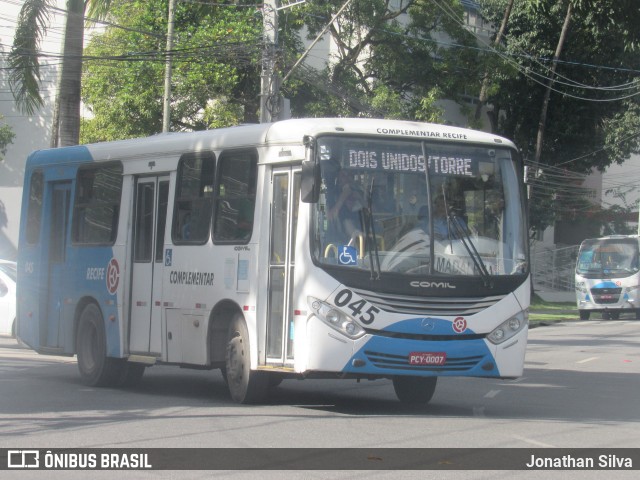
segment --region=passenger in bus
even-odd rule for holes
[[[354,182],[350,173],[346,170],[341,170],[338,174],[334,191],[333,192],[333,204],[329,209],[327,213],[328,220],[333,224],[336,232],[344,242],[347,242],[361,230],[357,227],[361,224],[360,215],[361,211],[364,205],[364,198],[362,192]]]
[[[412,217],[415,219],[417,214],[419,210],[418,201],[418,192],[414,189],[404,200],[400,206],[402,213],[405,217]]]
[[[396,202],[392,195],[385,184],[381,183],[377,183],[373,185],[372,192],[372,213],[376,214],[387,213],[396,213]]]
[[[420,207],[417,217],[417,222],[416,227],[423,231],[424,233],[429,234],[429,213],[427,204]]]
[[[434,238],[447,240],[460,238],[461,231],[468,232],[468,228],[464,219],[460,216],[455,214],[451,207],[446,203],[443,195],[439,195],[434,199],[433,206],[433,213],[434,217],[433,222]]]
[[[484,221],[484,232],[485,236],[500,240],[502,236],[504,205],[504,199],[497,191],[491,191],[488,196],[485,204]]]

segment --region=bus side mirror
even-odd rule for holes
[[[301,201],[304,203],[317,203],[319,199],[321,182],[320,169],[320,165],[313,161],[304,161],[302,164],[301,179]]]
[[[314,137],[306,134],[303,139],[303,143],[305,146],[305,160],[302,164],[301,179],[301,201],[304,203],[317,203],[319,199],[321,180],[320,164],[316,162],[315,153],[316,142]]]

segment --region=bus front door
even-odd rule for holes
[[[266,359],[267,363],[272,366],[292,366],[294,358],[293,343],[294,335],[294,318],[291,298],[293,287],[297,217],[300,195],[300,170],[294,168],[274,169],[272,176],[272,186],[271,221],[268,302],[267,338]]]
[[[142,177],[137,180],[134,198],[134,217],[131,292],[130,309],[129,352],[157,356],[161,354],[162,275],[163,267],[163,252],[169,189],[169,176],[160,177]]]
[[[40,344],[44,347],[54,349],[62,347],[61,328],[61,323],[65,302],[64,293],[67,280],[66,250],[68,238],[71,189],[71,181],[50,183],[49,198],[50,211],[49,216],[48,265],[49,265],[47,278],[48,288],[44,291],[48,291],[46,312],[41,319],[42,323]]]

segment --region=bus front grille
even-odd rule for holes
[[[447,357],[443,365],[410,365],[408,356],[398,355],[365,350],[365,354],[369,362],[378,368],[385,369],[419,372],[431,371],[434,372],[459,372],[471,370],[482,360],[483,356],[455,357]]]
[[[507,295],[501,295],[486,297],[434,297],[387,294],[354,289],[354,292],[375,306],[386,312],[394,313],[436,316],[469,316],[480,312],[502,300]]]
[[[592,298],[596,304],[613,304],[618,303],[622,288],[592,288],[591,290]]]

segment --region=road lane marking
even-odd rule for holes
[[[512,437],[516,439],[524,442],[533,445],[545,448],[558,448],[554,445],[553,445],[535,440],[524,437],[517,435],[513,435]]]
[[[502,390],[491,390],[486,394],[485,393],[484,398],[493,398],[498,395],[501,391]]]
[[[599,357],[592,357],[585,359],[575,362],[578,364],[588,363],[588,362],[599,359]]]

